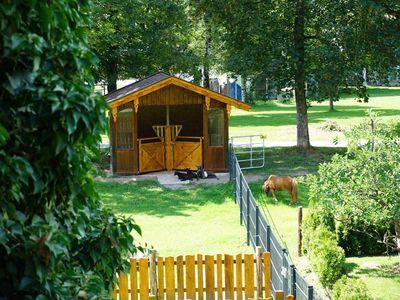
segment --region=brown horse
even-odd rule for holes
[[[272,192],[274,200],[275,198],[276,200],[275,191],[287,190],[289,192],[291,200],[289,205],[291,205],[293,200],[297,205],[298,201],[298,194],[297,181],[296,179],[289,176],[278,176],[272,175],[264,182],[263,187],[263,189],[266,195],[268,196],[270,189]]]

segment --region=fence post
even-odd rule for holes
[[[260,245],[259,238],[259,208],[257,204],[256,209],[256,215],[255,219],[256,218],[255,222],[256,226],[255,231],[255,240],[256,246],[259,246]]]
[[[298,256],[300,257],[302,254],[302,206],[299,206],[298,209]]]
[[[289,266],[291,267],[291,278],[292,276],[291,281],[292,285],[291,290],[292,288],[291,293],[294,297],[295,299],[296,297],[296,269],[294,265]]]
[[[313,292],[313,286],[308,286],[307,298],[308,300],[312,300],[314,299]]]
[[[229,152],[228,150],[229,160],[229,178],[230,182],[234,181],[232,180],[233,176],[232,177],[233,173],[232,175],[233,169],[233,158],[232,160],[233,154],[232,143],[229,143],[229,148],[228,146]]]
[[[243,200],[241,196],[239,199],[240,203],[239,201],[240,213],[240,225],[243,225]]]
[[[247,221],[247,227],[246,225],[247,231],[247,244],[249,247],[250,243],[250,196],[249,187],[247,190],[247,204],[246,202],[247,207],[247,211],[246,215]]]
[[[282,266],[283,268],[281,274],[282,276],[283,290],[285,294],[288,294],[288,279],[287,281],[288,275],[288,266],[286,256],[287,251],[284,247],[282,250]]]
[[[266,241],[267,251],[270,252],[271,250],[271,232],[270,225],[267,225],[266,236],[267,241],[266,239]]]
[[[237,179],[236,168],[235,160],[232,156],[232,179],[234,191],[234,200],[236,204],[237,202],[237,182],[236,177]]]
[[[155,249],[150,255],[150,290],[152,295],[158,295],[157,290],[158,292],[157,281],[157,275],[156,271],[157,259],[157,252]]]
[[[239,198],[242,199],[243,195],[243,174],[244,173],[240,172],[239,179],[239,189],[240,187],[239,194]]]

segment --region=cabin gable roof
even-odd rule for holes
[[[246,110],[250,110],[251,107],[245,103],[217,92],[207,89],[184,80],[161,72],[155,74],[116,90],[106,95],[105,98],[112,108],[131,101],[134,99],[148,94],[171,84],[190,90],[202,95],[207,96],[218,101]]]

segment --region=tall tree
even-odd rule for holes
[[[136,253],[131,232],[140,230],[133,221],[113,214],[102,206],[91,175],[92,167],[90,156],[100,138],[100,132],[105,126],[105,112],[107,105],[104,99],[93,91],[93,80],[88,67],[96,63],[95,56],[88,49],[86,37],[87,18],[90,8],[87,1],[72,0],[34,1],[15,0],[2,2],[0,8],[2,27],[0,36],[0,184],[0,299],[105,299],[110,298],[117,272],[129,266],[127,259],[128,253]]]
[[[99,68],[95,70],[96,78],[106,80],[109,92],[116,89],[116,79],[139,78],[161,70],[170,73],[187,73],[193,75],[197,72],[198,59],[191,50],[189,46],[190,41],[189,30],[190,26],[185,10],[184,4],[178,0],[165,1],[155,0],[137,0],[119,1],[95,0],[92,15],[92,29],[90,35],[90,45],[100,60]]]
[[[274,1],[234,0],[214,0],[209,6],[213,11],[216,18],[226,29],[224,39],[227,53],[226,68],[239,74],[263,74],[281,87],[290,87],[294,89],[297,115],[297,146],[304,148],[310,147],[309,137],[305,88],[307,79],[314,76],[318,82],[333,86],[330,93],[336,91],[338,86],[347,81],[362,87],[362,71],[364,67],[377,73],[382,72],[390,66],[399,62],[399,40],[397,34],[399,27],[398,13],[399,9],[396,0],[376,1],[323,0],[319,1],[300,0],[290,1],[286,0]],[[337,69],[339,63],[331,60],[338,54],[345,63]],[[339,80],[330,81],[328,74],[334,74],[338,72]]]
[[[209,2],[205,0],[186,0],[186,10],[191,23],[190,36],[191,34],[191,47],[200,59],[198,63],[202,70],[202,85],[207,88],[210,88],[210,71],[218,71],[220,59],[221,36],[219,24],[214,21],[214,14]]]

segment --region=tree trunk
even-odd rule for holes
[[[398,253],[400,254],[400,220],[395,220],[395,240],[397,248]]]
[[[209,76],[210,69],[209,62],[210,62],[211,42],[212,44],[211,35],[211,25],[210,25],[208,17],[204,14],[203,18],[205,29],[205,50],[204,55],[203,76],[203,87],[208,88],[210,88],[210,74]]]
[[[246,102],[247,98],[247,85],[246,87],[247,77],[243,75],[241,76],[241,80],[242,96],[242,101],[245,102]]]
[[[329,102],[329,112],[333,112],[334,110],[334,102],[333,97],[330,97]]]
[[[304,33],[305,19],[305,5],[304,0],[298,0],[296,4],[296,13],[294,27],[294,36],[295,58],[295,96],[297,116],[297,146],[306,149],[310,148],[310,144],[308,126],[307,108],[305,90],[305,37]]]
[[[111,62],[107,67],[107,75],[106,73],[107,79],[107,92],[109,93],[117,89],[117,82],[118,74],[117,63],[115,62]]]

